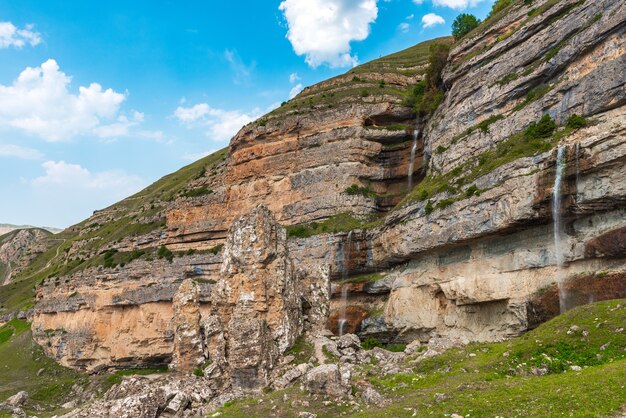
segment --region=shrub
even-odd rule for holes
[[[193,370],[193,374],[198,377],[202,377],[204,376],[204,372],[202,368],[196,368]]]
[[[477,27],[480,23],[480,20],[475,17],[476,16],[470,14],[462,13],[456,17],[452,25],[452,34],[457,41]]]
[[[345,189],[344,193],[353,196],[357,195],[361,195],[365,197],[373,197],[376,195],[369,187],[365,186],[359,186],[356,184],[352,184],[352,185]]]
[[[448,148],[441,145],[440,145],[436,148],[435,152],[438,154],[440,154],[444,153],[447,149]]]
[[[430,215],[434,210],[434,208],[431,202],[432,201],[428,201],[425,207],[424,213],[426,214],[424,215]]]
[[[364,98],[369,96],[369,94],[368,90],[365,89],[361,91],[360,95]]]
[[[158,249],[157,254],[158,258],[161,259],[165,258],[166,259],[171,263],[174,257],[174,254],[169,249],[164,246],[162,246]]]
[[[533,122],[526,128],[524,132],[524,136],[527,140],[538,139],[543,139],[551,137],[557,127],[555,122],[549,114],[545,114],[538,122]]]
[[[384,80],[381,80],[379,83],[379,87],[382,88],[384,88],[386,84]]]
[[[490,14],[490,16],[492,16],[509,6],[512,2],[512,0],[497,0],[493,5]]]
[[[573,114],[567,119],[566,126],[571,129],[579,129],[585,127],[588,123],[587,119],[576,114]]]
[[[473,195],[479,196],[480,194],[480,192],[476,185],[471,185],[466,191],[466,196],[468,197],[475,196]]]
[[[364,350],[370,350],[376,347],[383,347],[383,345],[381,341],[374,337],[368,337],[360,343]]]

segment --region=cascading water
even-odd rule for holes
[[[557,271],[557,280],[559,292],[560,312],[566,311],[566,294],[564,284],[564,275],[562,269],[564,262],[564,257],[561,240],[562,225],[561,212],[562,201],[561,196],[562,181],[566,163],[565,158],[565,147],[559,147],[557,153],[555,180],[553,189],[552,204],[552,208],[554,236],[554,247]]]
[[[418,143],[419,132],[420,126],[419,117],[416,121],[416,126],[413,135],[413,140],[410,157],[408,172],[408,191],[412,190],[413,182],[413,177],[415,161],[416,154]]]
[[[343,250],[344,255],[342,269],[342,278],[344,282],[341,287],[341,292],[340,309],[338,317],[338,328],[339,336],[342,336],[344,334],[345,326],[347,322],[346,314],[348,286],[345,282],[346,277],[347,278],[349,270],[350,253],[352,242],[352,236],[353,232],[349,231],[346,239],[346,243]]]

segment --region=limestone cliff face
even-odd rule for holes
[[[171,261],[142,259],[120,267],[94,267],[47,280],[40,290],[34,325],[36,339],[64,364],[88,368],[171,362],[174,368],[187,371],[209,360],[214,362],[204,373],[245,391],[261,388],[278,357],[302,331],[338,330],[339,321],[347,321],[348,330],[387,341],[425,340],[438,335],[474,340],[497,340],[522,333],[552,310],[539,295],[552,295],[555,282],[576,294],[575,302],[593,299],[614,297],[624,293],[626,206],[626,5],[621,0],[537,1],[515,3],[452,47],[443,76],[445,96],[437,110],[417,126],[415,112],[402,101],[406,90],[425,76],[424,45],[356,68],[345,75],[306,89],[294,100],[242,129],[230,143],[229,156],[190,181],[188,187],[203,194],[173,195],[170,204],[135,201],[145,209],[146,223],[166,218],[165,228],[113,244],[123,251],[166,245],[178,254]],[[546,114],[557,126],[538,139],[526,133]],[[70,253],[80,254],[93,238],[85,225],[84,242],[74,241]],[[105,223],[116,217],[112,210],[96,214]],[[281,224],[303,232],[288,238]],[[573,114],[584,117],[587,123],[567,124]],[[407,179],[414,143],[414,175]],[[611,277],[610,287],[599,279]]]

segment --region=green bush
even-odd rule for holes
[[[425,215],[430,215],[434,210],[434,208],[431,202],[432,201],[428,201],[425,207],[425,212],[424,210]]]
[[[441,74],[447,62],[450,45],[446,44],[434,44],[430,46],[429,66],[426,72],[426,77],[411,88],[409,90],[403,104],[410,107],[414,108],[417,113],[423,116],[434,112],[443,100],[444,96],[443,91],[443,83]]]
[[[555,122],[549,114],[545,114],[538,122],[533,122],[526,128],[524,132],[524,136],[527,140],[538,139],[543,139],[551,137],[557,127]]]
[[[480,195],[480,191],[476,185],[471,185],[466,191],[465,193],[467,197],[470,197],[475,195],[478,196]]]
[[[376,347],[383,347],[383,343],[379,340],[377,338],[371,337],[367,337],[366,339],[361,342],[361,344],[362,348],[366,350],[370,350]]]
[[[356,184],[352,184],[352,185],[345,189],[344,193],[345,193],[351,196],[360,195],[361,195],[365,197],[375,197],[376,195],[369,187],[365,186],[360,186]]]
[[[492,16],[509,6],[511,4],[512,4],[513,0],[497,0],[493,5],[490,14],[490,16]]]
[[[588,125],[588,123],[587,119],[576,114],[573,114],[567,119],[566,126],[567,127],[571,129],[579,129],[584,127]]]
[[[173,261],[174,255],[169,249],[164,246],[162,246],[158,249],[157,253],[157,257],[160,259],[167,259],[170,263]]]
[[[202,186],[202,187],[194,189],[188,190],[182,193],[183,198],[184,197],[197,197],[210,194],[214,192],[206,186]]]
[[[452,34],[457,41],[462,38],[474,29],[480,24],[480,20],[471,14],[462,13],[456,17],[452,25]]]

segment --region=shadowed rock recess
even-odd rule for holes
[[[300,340],[339,332],[341,320],[346,331],[387,344],[438,341],[495,341],[515,337],[559,313],[559,301],[568,308],[584,303],[626,296],[626,3],[619,0],[516,1],[458,42],[443,37],[355,68],[346,74],[305,89],[294,99],[241,129],[227,149],[167,177],[142,192],[61,233],[51,251],[31,314],[34,339],[61,364],[82,370],[167,365],[174,371],[203,375],[212,383],[201,401],[217,407],[238,394],[257,393],[268,385],[282,386],[308,373],[305,382],[315,392],[350,393],[342,371],[322,363],[322,369],[294,368],[284,375],[284,353]],[[417,113],[407,99],[413,86],[426,78],[430,45],[438,43],[451,47],[441,77],[442,100],[434,112]],[[318,343],[310,368],[325,357]],[[555,236],[554,212],[561,221]],[[554,182],[558,163],[562,182]],[[407,178],[414,153],[412,179]],[[337,358],[354,354],[336,351]],[[553,208],[555,192],[561,205]]]

